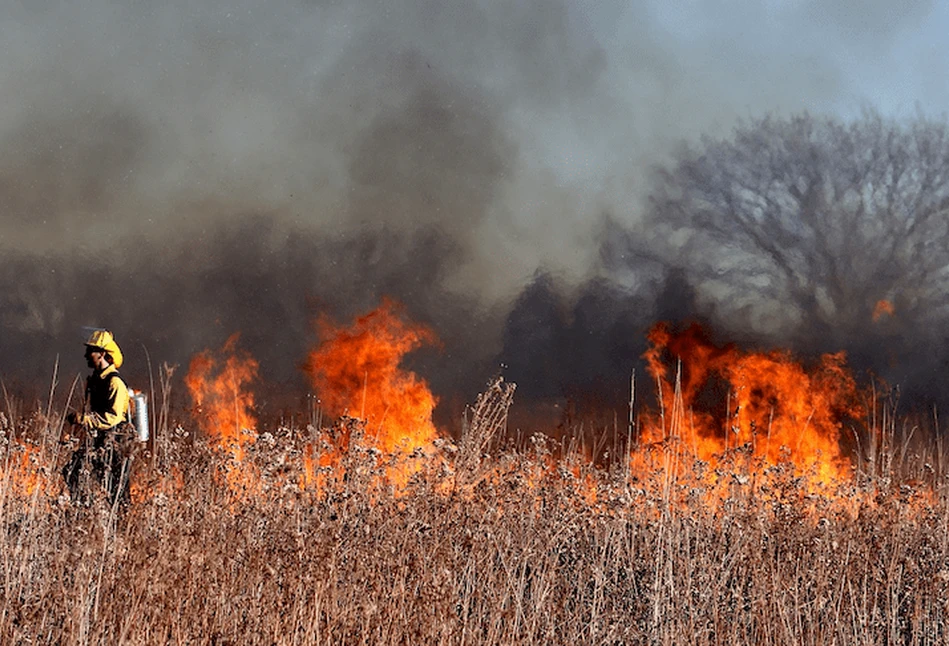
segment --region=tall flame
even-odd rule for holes
[[[420,347],[436,343],[436,337],[429,328],[406,321],[401,306],[389,299],[384,299],[377,309],[359,318],[349,327],[337,327],[323,316],[318,323],[321,341],[318,347],[310,353],[305,369],[328,412],[334,415],[346,414],[366,421],[366,437],[385,453],[408,452],[428,446],[439,436],[431,418],[437,402],[426,381],[414,373],[400,368],[401,361],[407,353]]]

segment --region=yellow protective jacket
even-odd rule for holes
[[[86,413],[80,418],[80,424],[87,429],[94,430],[107,430],[113,428],[127,419],[129,408],[129,394],[127,386],[113,364],[101,372],[95,372],[87,378],[86,393]]]

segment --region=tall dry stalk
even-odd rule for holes
[[[932,474],[933,487],[881,471],[913,463],[916,438],[880,441],[870,476],[816,494],[793,469],[777,464],[748,477],[750,464],[736,447],[718,468],[719,486],[713,490],[706,464],[683,469],[669,448],[690,414],[675,403],[666,413],[668,440],[650,472],[638,471],[634,480],[583,463],[579,448],[556,463],[541,437],[527,451],[497,449],[513,389],[496,382],[476,406],[453,463],[455,474],[471,474],[463,491],[443,486],[451,474],[436,468],[421,471],[402,491],[374,485],[385,477],[386,463],[356,442],[342,458],[346,473],[317,490],[299,486],[305,455],[293,433],[266,434],[247,450],[248,467],[261,478],[255,495],[235,495],[224,476],[228,456],[160,421],[161,459],[136,474],[136,500],[124,516],[100,502],[82,509],[60,499],[59,464],[66,456],[37,448],[34,460],[21,460],[28,447],[58,446],[60,415],[46,405],[42,414],[11,421],[9,405],[0,415],[0,643],[19,644],[692,644],[942,644],[949,638],[949,506],[943,470]],[[30,474],[39,486],[28,491],[21,486]],[[898,486],[878,487],[885,477]]]

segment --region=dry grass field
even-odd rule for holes
[[[474,408],[458,445],[439,440],[430,450],[387,454],[371,446],[359,420],[341,420],[332,428],[273,429],[242,445],[239,462],[226,446],[173,425],[163,410],[155,443],[135,461],[132,505],[114,510],[102,501],[76,508],[63,493],[58,470],[67,457],[59,414],[8,405],[0,420],[2,435],[0,494],[0,644],[944,644],[949,638],[949,509],[945,469],[937,454],[912,445],[892,419],[868,430],[848,477],[823,484],[789,461],[769,463],[745,444],[728,448],[712,463],[694,458],[673,439],[637,449],[636,459],[612,460],[610,467],[594,468],[580,450],[565,450],[538,435],[516,449],[496,448],[512,393],[496,382]]]

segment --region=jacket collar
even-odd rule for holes
[[[118,372],[114,364],[110,364],[108,367],[100,372],[97,371],[95,374],[100,378],[106,378],[109,374]]]

